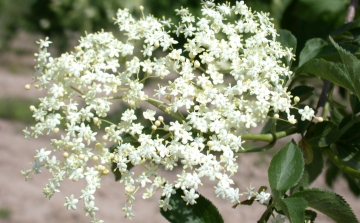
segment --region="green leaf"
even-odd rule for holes
[[[271,161],[268,171],[269,180],[270,186],[272,190],[277,190],[284,193],[293,186],[300,180],[303,173],[304,167],[304,160],[302,155],[299,149],[294,141],[288,143],[278,152],[274,156]]]
[[[305,164],[309,164],[313,162],[313,150],[312,148],[305,140],[301,139],[298,144],[298,145],[302,152],[304,158]]]
[[[286,213],[286,214],[291,223],[303,223],[305,219],[305,210],[307,206],[307,204],[306,200],[300,197],[288,197],[284,199],[283,200],[286,206],[286,210],[283,211]]]
[[[320,149],[316,148],[312,150],[313,152],[313,160],[314,161],[309,164],[305,165],[305,167],[304,172],[302,177],[296,186],[297,187],[292,188],[291,194],[295,192],[300,191],[309,187],[318,177],[322,172],[324,164],[322,153]]]
[[[279,29],[278,32],[279,35],[276,38],[277,42],[280,42],[282,46],[291,49],[292,53],[295,54],[296,51],[297,41],[295,37],[290,31],[282,29]],[[293,60],[289,60],[287,57],[285,63],[290,68]]]
[[[358,171],[360,171],[360,152],[359,145],[351,145],[339,142],[337,143],[336,144],[336,150],[338,153],[339,158],[347,165],[354,169]]]
[[[310,128],[306,134],[305,139],[308,144],[313,147],[320,147],[320,148],[328,146],[337,140],[339,135],[339,131],[336,124],[332,122],[328,121],[324,121],[324,122],[317,123]]]
[[[308,61],[313,58],[317,56],[321,51],[324,47],[328,45],[326,41],[320,38],[315,38],[307,41],[305,45],[300,54],[299,59],[299,67],[300,67]]]
[[[300,98],[300,102],[305,100],[312,96],[313,94],[314,88],[309,86],[303,85],[299,85],[301,86],[297,86],[290,91],[292,96],[298,96]]]
[[[340,169],[332,162],[328,162],[328,167],[325,174],[325,181],[327,185],[331,188],[332,188],[334,183],[338,177],[340,172]]]
[[[337,64],[332,62],[326,61],[323,59],[314,58],[309,61],[298,69],[296,70],[296,74],[299,74],[303,72],[313,74],[330,81],[350,91],[351,92],[355,92],[353,85],[347,73],[343,64]]]
[[[358,114],[360,111],[360,102],[359,98],[357,98],[354,94],[350,94],[350,102],[352,109],[354,115]]]
[[[343,118],[339,126],[340,130],[340,136],[339,140],[344,143],[349,144],[359,144],[360,142],[360,131],[358,131],[360,128],[360,118],[358,117],[354,119],[355,118],[351,115],[346,116],[348,117]]]
[[[345,32],[347,32],[357,27],[360,27],[360,20],[356,20],[356,21],[349,22],[341,26],[337,29],[331,33],[331,35],[334,39],[338,36]]]
[[[311,221],[308,223],[314,223],[315,220],[317,216],[317,213],[315,211],[309,210],[305,210],[305,221]]]
[[[293,198],[300,197],[306,200],[309,207],[313,208],[323,213],[328,216],[336,222],[341,223],[358,223],[358,221],[352,210],[348,204],[341,196],[329,191],[316,188],[311,189],[306,189],[302,191],[293,194],[293,195],[289,196]]]
[[[169,202],[173,209],[165,211],[161,208],[160,212],[169,222],[174,223],[223,223],[224,221],[218,210],[211,202],[201,195],[196,200],[197,203],[193,205],[186,205],[186,203],[181,196],[184,196],[182,189],[177,189],[175,194],[172,195]],[[162,197],[163,200],[166,197]]]
[[[360,69],[360,61],[352,54],[341,47],[330,37],[329,38],[332,43],[339,53],[347,72],[347,76],[349,79],[354,90],[351,92],[355,93],[358,98],[360,98],[360,78],[358,74],[358,73]]]

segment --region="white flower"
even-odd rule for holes
[[[78,199],[75,199],[73,194],[72,196],[71,194],[70,198],[66,197],[65,196],[66,201],[64,205],[65,206],[66,206],[68,210],[73,209],[71,210],[76,210],[76,204],[78,203]]]
[[[282,218],[282,216],[278,214],[277,215],[276,217],[271,219],[271,223],[284,223],[286,219],[287,218]]]
[[[302,121],[307,120],[311,121],[314,115],[314,110],[308,106],[305,106],[304,109],[299,109],[298,111],[300,115],[301,113],[301,119]]]
[[[271,194],[269,193],[267,193],[263,191],[261,191],[261,192],[257,194],[255,200],[259,201],[260,204],[268,204],[270,200],[271,196]]]
[[[185,197],[184,195],[183,197],[182,195],[182,197],[186,203],[187,204],[192,204],[192,205],[196,203],[195,199],[199,198],[199,197],[198,193],[197,195],[194,188],[191,188],[190,191],[185,189],[184,191],[183,189]]]

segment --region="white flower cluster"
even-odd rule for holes
[[[45,133],[59,133],[59,128],[66,131],[52,141],[53,151],[44,149],[38,150],[32,169],[22,171],[27,178],[31,172],[40,173],[43,166],[55,176],[44,189],[44,196],[49,198],[59,191],[60,183],[66,178],[75,181],[84,178],[87,184],[78,200],[72,195],[66,198],[65,207],[74,210],[79,199],[83,200],[86,214],[94,218],[94,222],[102,222],[94,217],[98,209],[94,204],[94,193],[100,186],[101,177],[112,171],[111,167],[114,162],[121,174],[120,182],[124,184],[129,203],[123,208],[128,218],[133,217],[132,208],[136,193],[141,186],[147,189],[142,198],[148,199],[160,188],[163,196],[158,205],[165,210],[172,209],[169,201],[176,188],[184,190],[184,202],[194,204],[199,195],[195,191],[201,185],[203,176],[216,181],[215,194],[232,202],[239,202],[240,190],[231,185],[235,183],[231,178],[238,169],[236,153],[243,148],[241,136],[257,125],[266,121],[270,110],[287,113],[289,122],[296,121],[290,113],[292,96],[283,85],[283,79],[291,77],[291,71],[279,60],[284,57],[292,59],[291,49],[284,48],[276,40],[277,33],[267,14],[251,11],[242,1],[231,7],[228,3],[217,5],[211,1],[202,1],[202,17],[197,19],[185,8],[177,9],[177,15],[181,16],[181,23],[173,29],[170,21],[157,19],[149,15],[136,21],[126,9],[117,11],[116,22],[127,38],[126,43],[116,39],[111,33],[101,32],[87,35],[81,38],[74,51],[53,59],[46,49],[51,42],[46,39],[39,42],[35,80],[35,87],[47,90],[48,96],[40,99],[40,105],[31,109],[37,124],[29,129],[24,130],[26,137],[37,137]],[[128,105],[128,109],[122,113],[118,123],[108,123],[106,118],[114,99],[120,99]],[[142,114],[149,124],[140,123],[134,112],[142,102],[148,102],[164,112],[172,120],[168,121],[161,116],[156,116],[156,111],[148,109]],[[154,95],[146,95],[144,85],[149,78],[170,80],[166,86],[160,84]],[[184,170],[172,182],[159,174],[159,167],[169,171],[178,165]],[[184,47],[176,47],[177,41],[171,36],[171,32],[188,39]],[[129,166],[142,166],[142,174],[135,175]],[[226,22],[229,16],[235,16],[239,19],[233,23]],[[63,157],[50,156],[52,152],[62,151]],[[136,51],[135,47],[139,42],[143,44],[142,50]],[[162,49],[166,54],[153,52],[158,48]],[[141,52],[145,59],[137,58]],[[91,128],[91,121],[98,127]],[[115,144],[115,151],[109,150]],[[264,203],[266,198],[258,198]],[[101,132],[106,134],[99,138]]]

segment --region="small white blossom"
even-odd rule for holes
[[[263,191],[261,191],[261,192],[257,194],[255,200],[259,201],[260,204],[268,204],[270,200],[271,196],[271,194],[269,193],[267,193]]]
[[[308,106],[305,106],[304,109],[299,109],[298,111],[300,115],[301,113],[301,119],[302,121],[307,120],[311,121],[313,117],[315,112],[314,111],[313,109]]]
[[[76,210],[76,204],[78,203],[78,199],[75,199],[73,194],[72,196],[71,194],[70,198],[66,197],[65,196],[66,201],[64,205],[65,206],[66,206],[68,210],[73,209],[71,210]]]

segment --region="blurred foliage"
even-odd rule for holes
[[[180,0],[176,1],[160,0],[134,0],[130,1],[122,0],[31,0],[24,1],[20,0],[0,0],[0,49],[4,48],[8,40],[20,29],[40,33],[45,36],[50,36],[61,50],[68,44],[67,38],[72,36],[68,34],[68,30],[80,33],[98,31],[102,29],[114,32],[117,32],[117,26],[113,25],[112,19],[115,15],[118,8],[129,8],[136,17],[140,17],[139,5],[144,4],[145,8],[145,13],[150,13],[160,18],[164,16],[171,19],[176,26],[180,20],[175,11],[183,6],[193,12],[195,17],[199,17],[201,0]],[[324,38],[343,23],[347,9],[350,0],[245,0],[245,3],[254,10],[269,12],[274,21],[276,28],[287,29],[291,31],[298,40],[297,55],[300,49],[302,49],[308,39],[317,37]],[[215,0],[216,3],[225,3],[225,0]],[[230,0],[229,3],[235,4],[236,0]]]
[[[20,121],[29,124],[33,124],[36,122],[35,121],[32,117],[32,113],[29,108],[32,105],[36,105],[39,103],[38,100],[31,100],[27,99],[17,98],[13,97],[15,98],[0,98],[0,118],[3,119]]]
[[[15,35],[18,30],[24,30],[35,33],[39,33],[44,36],[48,36],[54,40],[55,46],[61,50],[66,49],[70,37],[69,32],[75,32],[79,33],[100,31],[102,29],[116,32],[117,28],[112,22],[118,8],[127,7],[132,11],[142,3],[142,0],[134,0],[130,1],[120,0],[105,0],[101,1],[95,0],[29,0],[25,1],[21,0],[0,0],[0,49],[6,48],[8,41]]]
[[[0,219],[6,219],[10,218],[11,214],[11,211],[7,209],[0,209]]]

